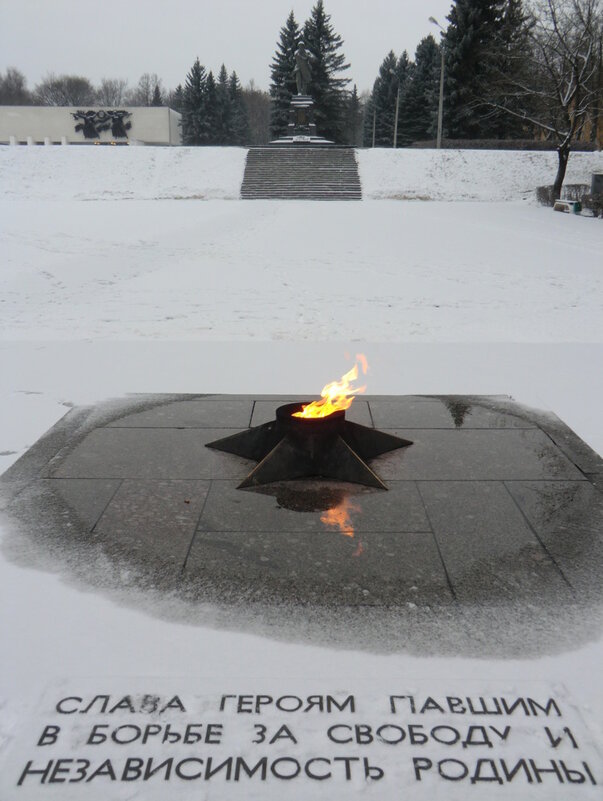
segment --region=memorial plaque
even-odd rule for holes
[[[306,799],[361,798],[466,799],[600,799],[603,763],[589,721],[561,685],[533,682],[512,686],[501,683],[451,680],[448,684],[409,681],[407,677],[379,683],[309,679],[185,679],[66,680],[49,686],[7,748],[0,770],[0,798],[11,799],[147,799]]]

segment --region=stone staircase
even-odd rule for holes
[[[280,146],[249,148],[241,191],[241,199],[296,199],[319,200],[360,200],[362,196],[357,166],[353,148],[296,146]]]

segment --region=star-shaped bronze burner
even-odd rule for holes
[[[302,410],[304,403],[292,403],[277,408],[275,420],[228,437],[207,444],[206,446],[260,462],[237,488],[242,489],[287,480],[315,477],[345,481],[383,489],[388,489],[380,478],[372,471],[365,461],[390,451],[411,445],[411,441],[345,420],[345,411],[339,411],[323,418],[307,418],[293,417],[294,413]]]

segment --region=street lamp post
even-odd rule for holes
[[[436,145],[437,149],[441,149],[442,143],[443,115],[444,80],[445,68],[445,63],[444,44],[442,40],[440,47],[441,49],[441,64],[440,77],[439,100],[438,113],[437,138]],[[444,34],[445,31],[436,19],[432,16],[430,16],[429,21],[440,29]]]
[[[400,96],[400,92],[401,82],[400,77],[396,71],[390,68],[389,72],[397,78],[397,90],[395,110],[394,128],[393,139],[393,148],[397,148],[397,135],[399,114]]]
[[[400,80],[398,77],[398,84],[396,100],[395,113],[394,127],[393,142],[393,148],[397,148],[397,140],[398,122],[399,114],[400,92]]]

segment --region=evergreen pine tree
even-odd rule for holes
[[[405,135],[409,143],[435,138],[437,130],[437,121],[441,59],[440,48],[430,34],[420,42],[416,49],[414,64],[403,99],[403,103],[405,114]]]
[[[243,92],[237,74],[233,71],[229,80],[229,93],[232,111],[231,122],[231,144],[236,145],[244,145],[248,143],[250,138],[250,128],[247,107],[244,101]]]
[[[455,0],[448,17],[449,23],[445,36],[446,72],[445,95],[445,127],[450,138],[476,138],[489,135],[488,126],[482,124],[481,114],[475,109],[475,102],[486,78],[489,57],[496,31],[496,23],[501,4],[500,0]]]
[[[408,131],[411,121],[405,99],[414,66],[410,60],[406,51],[404,51],[397,62],[395,70],[397,80],[396,91],[397,95],[399,91],[398,104],[398,118],[396,147],[402,147],[410,143],[411,139]],[[396,98],[394,98],[394,130],[396,130],[395,125],[395,112]]]
[[[199,145],[204,144],[207,138],[206,99],[206,74],[205,69],[197,58],[186,78],[182,99],[182,137],[184,145]]]
[[[346,110],[346,114],[344,138],[344,143],[354,147],[359,147],[362,143],[362,118],[363,120],[362,105],[357,90],[356,84],[354,84],[353,90],[348,99]]]
[[[163,106],[163,99],[159,85],[155,84],[151,101],[151,106],[155,107],[159,107]]]
[[[170,107],[176,111],[182,114],[183,106],[184,90],[180,83],[176,88],[172,94],[170,98]]]
[[[366,107],[364,118],[364,145],[370,147],[373,143],[373,132],[375,147],[393,147],[396,115],[396,104],[399,92],[397,139],[396,146],[401,147],[411,141],[407,132],[410,123],[405,105],[405,98],[413,67],[405,50],[398,59],[393,51],[390,51],[380,66],[378,76],[374,83],[372,92]]]
[[[205,114],[206,132],[204,144],[213,145],[221,144],[220,139],[220,114],[218,96],[216,83],[211,69],[207,75],[205,86]]]
[[[444,40],[446,65],[445,102],[444,124],[450,138],[485,138],[505,135],[509,130],[509,122],[488,107],[488,101],[501,92],[509,72],[518,68],[522,48],[526,47],[527,23],[520,0],[456,0],[448,17],[449,23]]]
[[[228,74],[225,66],[223,63],[219,73],[218,82],[216,88],[216,99],[217,105],[215,139],[218,144],[227,145],[233,144],[232,115],[232,102],[231,98]]]
[[[314,99],[315,117],[318,134],[328,139],[340,142],[343,137],[345,126],[346,106],[348,95],[346,89],[349,79],[338,75],[348,69],[350,65],[346,63],[344,54],[340,52],[343,42],[341,36],[335,33],[328,14],[324,10],[323,0],[317,0],[309,18],[304,25],[303,39],[306,47],[313,57],[310,64],[312,74],[308,93]]]
[[[373,122],[375,133],[375,147],[393,147],[393,138],[396,96],[398,89],[398,76],[397,72],[398,60],[393,51],[390,51],[380,66],[378,76],[374,84],[371,97],[370,112],[366,122],[368,127],[365,131],[365,142],[368,134],[372,144]]]
[[[511,85],[515,80],[524,83],[522,79],[531,69],[531,64],[527,61],[531,48],[530,33],[532,26],[532,20],[524,10],[522,0],[505,0],[500,18],[491,83],[485,95],[486,100],[497,100],[507,107],[515,111],[525,110],[521,106],[525,98],[520,101],[514,96],[516,87]],[[503,138],[513,138],[531,135],[531,131],[519,117],[500,111],[492,115],[496,125],[496,134]]]
[[[271,106],[271,137],[276,138],[284,135],[287,130],[290,103],[292,95],[296,93],[296,83],[294,73],[295,61],[294,56],[300,37],[299,27],[295,19],[293,11],[291,11],[284,25],[281,29],[279,42],[271,66],[271,82],[270,86]]]

